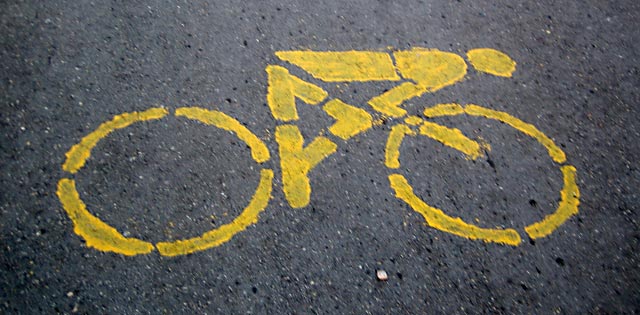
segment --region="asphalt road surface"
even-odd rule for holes
[[[640,3],[636,1],[272,1],[3,1],[0,7],[0,314],[454,314],[477,313],[577,314],[630,314],[640,312],[639,196],[640,112]],[[394,82],[325,82],[278,58],[275,52],[297,50],[395,52],[418,47],[435,49],[463,56],[473,48],[492,48],[508,54],[518,65],[511,77],[494,76],[469,67],[466,77],[452,86],[408,100],[402,106],[411,115],[421,115],[425,108],[441,103],[476,104],[507,113],[537,127],[566,153],[566,165],[575,166],[580,210],[546,237],[530,237],[523,228],[548,216],[562,203],[563,174],[540,143],[504,123],[468,114],[431,119],[491,146],[475,161],[455,150],[427,137],[407,137],[400,148],[400,169],[385,167],[385,147],[392,128],[405,120],[378,115],[372,128],[345,141],[327,132],[334,120],[318,106],[298,102],[299,120],[293,121],[308,144],[322,133],[338,147],[309,172],[311,195],[307,206],[292,208],[283,190],[283,167],[275,134],[282,122],[274,118],[267,103],[267,65],[279,65],[334,97],[373,113],[366,100],[398,85]],[[78,232],[56,191],[59,180],[71,177],[88,211],[123,235],[155,244],[190,238],[231,223],[251,200],[264,168],[274,170],[273,191],[257,222],[215,247],[169,258],[158,251],[131,256],[98,249]],[[516,246],[473,240],[438,229],[394,193],[388,182],[391,173],[403,174],[419,198],[450,216],[481,227],[515,229],[523,240]],[[164,108],[170,114],[159,120],[140,122],[113,132],[97,143],[85,165],[74,175],[62,169],[68,150],[113,116],[152,108]],[[240,122],[267,145],[271,159],[258,165],[247,146],[232,133],[175,115],[176,109],[191,106],[220,111]],[[379,270],[387,273],[387,280],[377,279]]]

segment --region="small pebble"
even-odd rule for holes
[[[67,294],[68,297],[73,297],[74,293],[71,291],[70,290]]]
[[[387,271],[381,270],[377,270],[376,273],[377,279],[380,281],[384,281],[388,280],[388,276],[386,272]]]

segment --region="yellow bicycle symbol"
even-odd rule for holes
[[[477,159],[490,147],[467,137],[458,129],[444,126],[427,120],[433,117],[467,115],[500,121],[537,141],[546,148],[551,159],[560,167],[564,183],[558,208],[540,221],[525,227],[525,231],[532,239],[544,237],[550,234],[578,211],[579,193],[575,178],[577,169],[570,165],[565,165],[566,157],[563,151],[548,137],[534,126],[507,113],[472,104],[439,104],[425,109],[422,116],[408,116],[402,105],[409,99],[434,92],[462,80],[467,72],[467,64],[463,58],[455,54],[437,50],[413,49],[391,53],[367,51],[324,52],[308,51],[284,51],[275,53],[279,58],[308,72],[315,78],[327,82],[402,81],[398,86],[370,99],[367,103],[377,114],[387,117],[404,118],[404,122],[393,126],[387,140],[384,158],[385,164],[391,171],[399,168],[400,146],[406,136],[425,136],[459,151],[470,159]],[[327,129],[330,134],[345,141],[374,127],[374,116],[365,110],[348,104],[338,99],[328,99],[328,93],[318,86],[294,76],[284,66],[270,65],[266,69],[268,76],[267,102],[274,118],[283,124],[276,127],[275,139],[278,145],[284,194],[290,206],[300,208],[309,204],[311,191],[308,173],[325,158],[337,151],[337,144],[326,136],[318,136],[306,145],[299,128],[290,122],[298,120],[296,98],[310,105],[324,104],[321,109],[337,121]],[[271,196],[274,172],[263,167],[257,189],[248,205],[233,221],[193,238],[154,244],[132,237],[126,237],[109,225],[90,213],[80,198],[72,178],[64,178],[59,181],[57,193],[64,208],[74,225],[74,232],[84,238],[88,246],[125,255],[145,254],[157,249],[161,255],[170,256],[182,255],[218,246],[257,221],[260,213],[265,209]],[[414,193],[412,187],[404,176],[398,173],[390,173],[389,178],[390,186],[398,198],[422,215],[429,226],[462,237],[516,246],[521,243],[521,237],[515,229],[483,228],[450,216],[443,211],[428,204]],[[73,175],[83,167],[97,143],[115,130],[125,128],[137,122],[162,119],[170,114],[165,108],[153,108],[145,111],[120,114],[102,124],[67,152],[63,170]],[[174,115],[230,131],[247,144],[256,163],[261,164],[271,159],[267,147],[259,138],[235,119],[219,111],[193,107],[183,107],[175,110]],[[497,50],[482,48],[467,51],[467,57],[474,70],[509,78],[515,70],[516,63],[507,55]]]

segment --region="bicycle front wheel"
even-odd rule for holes
[[[572,216],[578,213],[579,199],[579,190],[576,183],[576,168],[566,163],[566,155],[550,138],[531,124],[525,122],[507,113],[472,104],[465,106],[454,104],[441,104],[426,109],[424,113],[427,118],[447,116],[467,115],[499,121],[536,140],[547,150],[549,156],[560,169],[563,176],[563,186],[560,192],[561,199],[555,211],[539,221],[524,227],[525,232],[532,239],[540,238],[548,236]],[[470,239],[518,246],[521,242],[521,235],[513,228],[484,228],[448,215],[442,210],[428,204],[414,193],[413,188],[405,176],[398,173],[391,173],[388,178],[392,189],[397,197],[417,212],[422,215],[428,225],[439,230]],[[484,145],[464,136],[460,130],[447,127],[415,117],[411,117],[406,120],[406,124],[400,124],[393,127],[387,142],[385,154],[385,165],[391,169],[399,169],[400,146],[403,140],[407,136],[423,135],[436,140],[463,153],[473,159],[479,157],[485,149]]]

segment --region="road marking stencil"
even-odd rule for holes
[[[306,71],[312,77],[323,82],[362,82],[385,81],[398,82],[398,85],[366,101],[373,113],[330,96],[322,87],[293,75],[284,65],[268,65],[265,70],[268,77],[266,99],[272,116],[278,123],[275,132],[275,140],[278,146],[283,191],[288,204],[294,208],[303,208],[309,204],[312,194],[312,185],[309,175],[317,165],[336,152],[338,145],[327,135],[319,135],[312,139],[304,139],[295,121],[299,120],[297,102],[319,107],[336,122],[327,129],[328,134],[346,141],[372,128],[380,118],[403,118],[402,122],[392,126],[387,139],[383,156],[384,164],[391,172],[388,178],[391,189],[400,200],[423,217],[427,225],[444,232],[474,240],[517,246],[523,241],[517,229],[481,227],[447,215],[445,211],[432,206],[415,194],[409,181],[396,170],[400,168],[401,146],[406,137],[424,136],[456,150],[469,159],[478,159],[492,149],[488,143],[467,137],[461,130],[429,121],[433,117],[466,115],[499,121],[532,138],[546,149],[550,158],[558,165],[563,177],[563,184],[557,209],[539,221],[524,227],[525,233],[532,239],[547,237],[574,215],[578,213],[580,192],[576,183],[576,168],[566,163],[566,155],[552,140],[536,127],[507,113],[472,104],[444,103],[426,107],[421,116],[409,116],[403,107],[407,100],[440,90],[463,80],[468,71],[467,61],[457,54],[431,49],[416,48],[391,52],[371,51],[282,51],[274,53],[282,62]],[[156,249],[163,256],[185,255],[221,245],[257,221],[271,199],[274,171],[263,167],[260,171],[260,181],[249,203],[233,221],[206,232],[197,237],[154,244],[136,238],[123,236],[114,228],[90,213],[76,189],[74,178],[63,178],[58,183],[57,194],[65,211],[73,222],[74,232],[83,238],[88,246],[99,250],[127,255],[147,254]],[[125,128],[137,122],[160,120],[170,114],[164,108],[152,108],[145,111],[120,114],[99,126],[68,151],[62,169],[73,177],[85,164],[98,142],[116,130]],[[265,143],[236,119],[222,112],[195,107],[182,107],[175,110],[174,115],[231,132],[247,145],[255,162],[261,164],[269,160],[271,155]],[[488,48],[477,48],[467,52],[466,57],[473,70],[509,79],[516,69],[516,62],[504,52]]]

